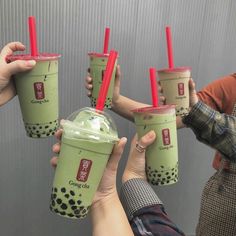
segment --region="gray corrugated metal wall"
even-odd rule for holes
[[[27,16],[35,14],[37,21],[39,47],[41,51],[62,53],[62,57],[60,61],[60,117],[65,117],[78,108],[90,105],[84,87],[84,80],[88,63],[87,51],[102,51],[104,28],[108,25],[111,29],[111,38],[110,47],[118,50],[120,55],[119,62],[122,69],[122,83],[121,88],[122,94],[144,102],[150,102],[149,92],[148,67],[153,66],[160,68],[167,66],[165,39],[165,25],[171,25],[174,44],[175,64],[179,66],[187,65],[193,68],[193,76],[199,88],[217,78],[234,71],[236,51],[235,46],[236,33],[235,20],[236,2],[232,0],[83,0],[72,0],[68,1],[58,0],[0,0],[0,42],[1,47],[9,41],[20,40],[28,46]],[[0,214],[0,235],[11,236],[87,235],[91,234],[89,219],[77,222],[64,219],[51,214],[48,209],[50,190],[53,173],[48,161],[52,155],[51,146],[55,142],[54,138],[38,140],[30,139],[25,136],[17,97],[5,106],[0,108]],[[194,234],[199,211],[200,198],[202,187],[212,172],[211,163],[213,152],[210,148],[196,142],[192,132],[186,129],[178,132],[179,138],[180,178],[179,184],[155,189],[166,205],[168,211],[175,221],[188,234]],[[131,138],[134,133],[133,125],[113,113],[121,135]],[[120,166],[122,171],[128,151],[127,146],[123,161]]]

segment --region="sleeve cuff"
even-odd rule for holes
[[[162,204],[161,200],[158,197],[154,191],[149,184],[145,180],[136,178],[134,179],[129,180],[122,185],[120,195],[120,199],[127,216],[130,221],[133,217],[133,214],[137,211],[145,207],[154,205],[158,204]]]
[[[187,126],[193,128],[197,128],[198,130],[202,130],[207,125],[209,121],[214,116],[214,112],[216,112],[201,101],[198,101],[192,108],[188,115],[187,114],[184,118],[183,116],[182,122]]]

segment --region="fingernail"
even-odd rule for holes
[[[149,132],[148,135],[149,138],[153,138],[155,136],[155,132],[153,130]]]
[[[36,61],[34,60],[28,60],[27,62],[26,60],[26,65],[31,67],[35,65],[36,63]]]

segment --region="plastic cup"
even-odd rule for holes
[[[180,68],[167,69],[159,70],[158,72],[158,76],[160,80],[161,85],[163,89],[163,95],[165,96],[166,100],[166,104],[175,104],[176,106],[176,115],[180,115],[181,116],[188,114],[189,110],[189,80],[191,76],[191,68],[187,67],[178,67]]]
[[[89,53],[90,59],[90,74],[92,78],[93,88],[91,96],[91,105],[92,107],[96,107],[97,100],[98,98],[99,92],[103,79],[108,59],[109,54]],[[112,75],[112,76],[107,94],[105,103],[104,107],[109,108],[111,108],[112,99],[113,95],[114,87],[115,75],[117,63],[117,61],[116,61]]]
[[[36,138],[46,137],[50,136],[54,134],[58,126],[58,60],[60,56],[59,54],[41,54],[41,55],[34,57],[30,55],[14,55],[7,58],[8,61],[23,60],[36,60],[36,65],[32,70],[25,72],[19,73],[15,75],[15,83],[21,109],[23,119],[26,131],[26,133],[29,137]]]
[[[61,148],[55,175],[52,189],[50,209],[55,213],[61,216],[77,219],[82,219],[87,215],[96,191],[101,179],[108,160],[113,148],[114,144],[118,141],[117,130],[114,122],[108,114],[91,108],[84,108],[70,115],[66,121],[62,124],[63,128],[63,132],[61,144]]]
[[[139,138],[140,138],[151,130],[153,130],[156,134],[156,139],[154,143],[147,148],[146,153],[146,171],[148,182],[154,185],[169,185],[178,182],[178,150],[177,139],[176,124],[175,105],[164,105],[166,106],[152,107],[147,107],[133,110],[136,128]]]

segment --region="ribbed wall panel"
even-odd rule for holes
[[[165,26],[170,24],[172,31],[174,54],[174,61],[176,66],[191,66],[198,89],[222,75],[234,72],[236,52],[235,46],[236,34],[235,20],[236,2],[232,0],[94,0],[0,0],[0,47],[11,41],[21,40],[29,49],[27,17],[31,15],[36,15],[38,39],[38,47],[41,52],[53,52],[62,54],[59,65],[60,118],[64,118],[76,109],[90,105],[84,86],[84,82],[89,64],[88,52],[94,51],[101,52],[103,48],[104,28],[111,27],[110,43],[109,47],[118,50],[122,73],[121,84],[121,94],[150,104],[151,99],[149,85],[149,67],[163,68],[168,66],[166,51]],[[91,235],[91,222],[87,219],[83,221],[71,221],[51,214],[48,207],[49,203],[50,191],[54,173],[49,163],[50,157],[54,155],[50,150],[55,141],[54,137],[37,140],[26,138],[17,96],[5,106],[0,108],[0,209],[1,216],[0,227],[1,235],[13,236],[17,235],[24,236],[62,236]],[[211,163],[213,151],[204,145],[197,143],[195,138],[191,131],[186,129],[178,131],[179,140],[180,180],[178,184],[172,186],[155,189],[166,205],[168,211],[175,222],[188,234],[194,234],[196,224],[198,219],[201,191],[205,183],[212,172]],[[127,136],[130,141],[134,133],[134,125],[111,112],[115,119],[121,136]],[[121,176],[129,150],[128,144],[121,164],[118,181]]]

